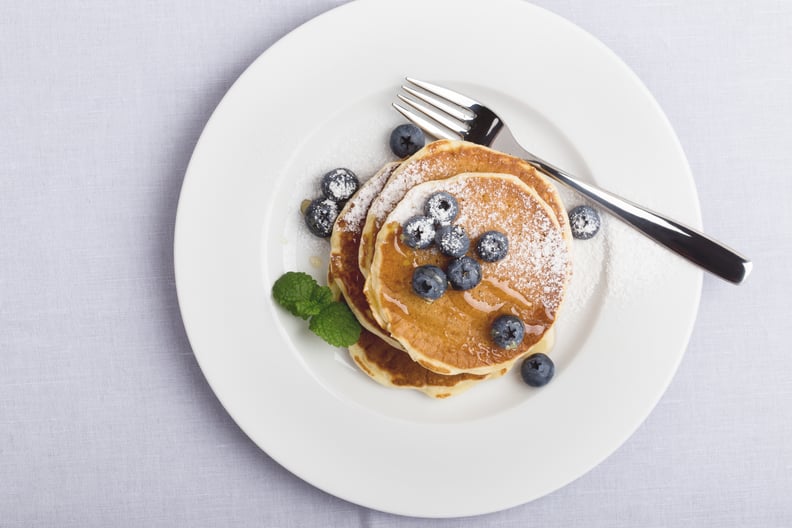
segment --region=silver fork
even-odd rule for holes
[[[523,148],[500,117],[484,105],[469,97],[447,88],[407,77],[408,84],[401,87],[410,97],[398,93],[401,103],[392,103],[400,113],[431,136],[448,139],[461,139],[486,146],[524,159],[542,173],[580,193],[603,207],[635,229],[707,271],[725,280],[738,284],[745,280],[751,270],[751,261],[723,244],[688,226],[590,184],[583,182],[531,153]]]

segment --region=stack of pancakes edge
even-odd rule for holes
[[[354,362],[370,377],[385,386],[416,389],[436,398],[454,397],[480,381],[504,375],[518,359],[530,353],[550,350],[553,343],[553,327],[571,271],[567,213],[553,185],[525,161],[484,147],[461,141],[442,140],[431,143],[406,160],[387,164],[359,188],[340,213],[332,233],[328,281],[344,298],[363,327],[360,340],[348,350]],[[441,265],[448,260],[434,249],[414,250],[400,242],[400,226],[405,216],[419,212],[415,209],[429,193],[441,190],[451,192],[461,204],[458,221],[469,233],[472,243],[484,230],[495,229],[505,232],[510,240],[510,254],[499,263],[482,263],[483,283],[466,292],[449,289],[443,297],[431,303],[409,292],[413,267],[427,263]],[[526,337],[522,345],[512,350],[500,349],[492,343],[487,330],[495,316],[507,313],[518,315],[526,324]]]

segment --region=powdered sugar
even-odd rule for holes
[[[473,241],[486,231],[497,230],[506,234],[510,243],[509,252],[505,258],[497,262],[484,264],[484,280],[495,279],[509,289],[518,292],[543,305],[548,314],[554,314],[559,306],[568,277],[569,255],[567,243],[564,239],[552,213],[537,196],[514,177],[503,175],[462,174],[449,179],[433,181],[421,184],[408,191],[387,218],[386,223],[397,222],[402,223],[413,215],[420,213],[428,196],[437,191],[446,191],[458,199],[460,212],[454,223],[465,228]],[[486,180],[486,188],[482,188],[482,178]]]
[[[398,222],[402,224],[408,219],[413,216],[422,214],[427,198],[433,193],[443,190],[453,195],[463,187],[456,178],[437,180],[421,183],[422,179],[417,181],[420,185],[415,184],[409,185],[405,181],[414,179],[403,172],[398,180],[391,179],[383,190],[382,198],[387,193],[386,200],[395,200],[390,211],[383,209],[378,211],[386,211],[387,222]],[[373,203],[371,214],[377,214]],[[421,177],[417,172],[416,179]],[[396,172],[396,176],[401,175]]]
[[[348,169],[340,168],[333,171],[324,177],[327,178],[325,195],[335,200],[344,201],[348,199],[354,194],[358,187],[358,183],[356,177]]]
[[[430,167],[435,171],[442,170],[442,166],[438,168],[436,159],[431,164],[424,160],[409,161],[400,167],[389,180],[378,197],[372,203],[369,214],[382,221],[396,206],[400,202],[407,192],[418,184],[424,181],[424,175]],[[420,213],[427,196],[423,195],[420,208],[411,213],[408,217]],[[408,218],[402,218],[401,223]]]
[[[428,217],[420,215],[415,215],[406,221],[403,225],[404,242],[411,247],[420,249],[429,247],[434,241],[436,233],[434,220]]]
[[[526,218],[520,218],[521,226],[511,219],[503,226],[511,241],[509,254],[501,261],[494,263],[497,274],[503,274],[517,291],[542,290],[542,301],[547,310],[554,313],[557,309],[561,300],[560,295],[566,286],[569,261],[567,244],[547,213],[538,212]],[[529,204],[523,203],[527,210]]]
[[[607,255],[606,230],[608,220],[604,215],[600,214],[603,225],[600,232],[590,239],[586,240],[573,239],[571,244],[572,254],[572,266],[573,272],[564,301],[563,317],[574,326],[585,314],[590,308],[589,304],[598,288],[603,282],[603,274]],[[568,210],[580,204],[587,204],[577,193],[565,188],[559,188],[558,193]]]
[[[599,231],[601,223],[600,216],[596,209],[587,205],[581,205],[573,208],[569,211],[569,221],[572,234],[574,238],[582,240],[587,240],[593,237]]]
[[[458,205],[453,196],[446,192],[437,192],[429,196],[425,204],[424,211],[426,215],[432,218],[441,225],[446,225],[451,223],[456,217],[458,213]]]
[[[443,255],[457,257],[464,255],[468,250],[470,246],[469,237],[461,225],[456,224],[441,227],[437,232],[436,241],[439,250]]]
[[[608,285],[607,296],[617,301],[636,296],[652,288],[666,271],[673,268],[679,257],[636,231],[623,222],[615,221],[609,221],[606,232],[600,233],[605,235],[609,254],[605,264],[605,269]]]
[[[559,194],[569,210],[580,204],[591,206],[598,211],[601,221],[600,231],[589,240],[572,240],[573,274],[564,303],[564,317],[576,318],[590,308],[595,296],[598,305],[607,299],[619,300],[640,294],[648,289],[676,257],[619,220],[612,217],[600,207],[590,203],[573,191],[560,187]]]
[[[486,262],[495,262],[505,257],[508,253],[508,249],[509,245],[507,236],[499,231],[487,231],[479,237],[475,247],[477,256]]]
[[[336,225],[338,229],[359,233],[361,232],[371,203],[378,196],[388,179],[400,164],[395,162],[387,164],[361,186],[357,193],[351,198],[342,212]]]

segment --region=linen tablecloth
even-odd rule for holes
[[[533,503],[477,518],[429,521],[376,512],[330,496],[295,477],[257,448],[225,413],[201,374],[184,332],[175,294],[172,248],[176,205],[186,166],[204,124],[228,88],[251,61],[294,27],[343,2],[333,0],[190,2],[183,0],[112,3],[68,0],[0,3],[0,479],[0,526],[192,526],[329,526],[362,527],[455,526],[669,527],[674,526],[792,526],[792,328],[790,256],[792,252],[792,1],[653,0],[580,2],[573,0],[540,0],[536,3],[573,21],[612,48],[649,87],[673,124],[692,166],[707,231],[753,257],[756,269],[745,285],[735,287],[706,275],[698,319],[684,360],[670,388],[646,422],[615,454],[577,481]]]

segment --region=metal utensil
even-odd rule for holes
[[[725,245],[690,227],[590,184],[581,181],[559,168],[543,160],[522,147],[501,118],[490,109],[476,100],[447,88],[407,77],[408,84],[401,87],[407,95],[397,94],[401,103],[393,103],[394,107],[409,120],[435,138],[460,139],[490,147],[524,159],[542,173],[580,193],[600,205],[638,231],[714,275],[736,284],[743,282],[750,272],[752,265],[751,261]]]

